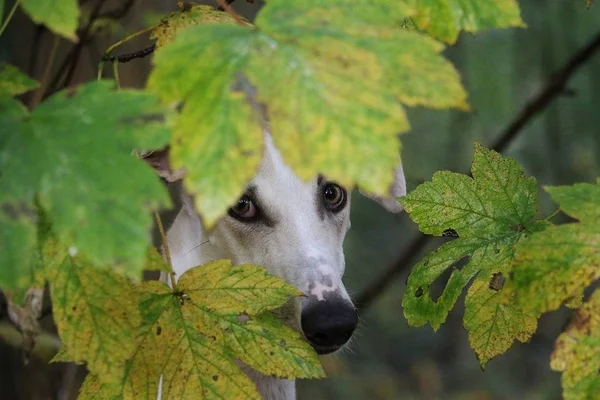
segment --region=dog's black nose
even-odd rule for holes
[[[301,318],[301,324],[304,335],[311,344],[318,354],[327,354],[336,351],[349,340],[358,323],[358,318],[356,310],[350,302],[339,300],[327,301],[317,301],[317,302],[308,306],[302,313]]]

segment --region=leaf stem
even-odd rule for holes
[[[113,61],[112,63],[113,67],[113,71],[114,77],[115,80],[117,85],[117,89],[121,89],[120,83],[119,72],[119,62],[117,61]]]
[[[559,208],[556,210],[550,215],[543,220],[545,221],[549,221],[555,217],[561,212],[560,208]]]
[[[13,6],[9,12],[5,20],[0,28],[0,37],[8,25],[8,24],[12,18],[16,10],[19,5],[21,0],[16,0]]]
[[[116,48],[129,41],[139,36],[149,32],[156,28],[158,25],[153,26],[149,27],[134,33],[120,40],[109,47],[107,49],[103,55],[102,59],[98,65],[97,80],[100,80],[102,77],[102,72],[105,61],[112,61],[110,58],[112,53]]]
[[[30,101],[29,108],[32,109],[39,104],[42,99],[45,92],[49,84],[50,75],[60,41],[60,36],[55,36],[50,53],[43,72],[41,80],[40,85],[33,95]]]
[[[175,277],[175,273],[173,269],[170,253],[166,236],[164,228],[159,214],[155,211],[154,213],[157,225],[161,236],[161,240],[163,244],[163,248],[165,257],[170,270],[169,274],[171,283],[172,289],[175,289],[176,285]]]

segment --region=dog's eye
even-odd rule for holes
[[[246,221],[255,219],[257,216],[257,209],[253,202],[248,196],[244,195],[239,199],[237,204],[229,209],[229,214],[233,217],[239,220]]]
[[[327,209],[333,212],[337,212],[342,210],[346,203],[346,192],[343,188],[336,184],[332,183],[327,183],[323,189],[323,194],[324,204]]]

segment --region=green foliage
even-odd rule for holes
[[[429,322],[435,330],[442,324],[466,285],[474,278],[474,282],[466,297],[465,326],[469,333],[470,341],[483,366],[493,356],[500,354],[510,347],[514,339],[527,341],[536,329],[536,314],[524,312],[503,301],[502,296],[503,281],[509,272],[514,253],[512,246],[526,236],[544,228],[544,224],[533,220],[537,210],[537,189],[535,179],[524,177],[522,169],[516,161],[503,157],[495,152],[476,145],[472,171],[473,177],[445,171],[437,172],[432,181],[421,185],[400,201],[422,232],[438,236],[457,237],[424,258],[413,268],[407,283],[407,289],[403,302],[404,312],[410,324],[419,326]],[[437,301],[433,301],[430,291],[438,278],[449,268],[453,268],[448,283]],[[457,268],[456,263],[467,261],[464,266]],[[492,284],[493,279],[500,280],[497,287]]]
[[[52,31],[68,39],[77,41],[76,30],[80,13],[78,4],[76,0],[62,0],[58,1],[38,0],[21,0],[21,6],[29,15],[34,22],[45,25]]]
[[[545,188],[559,205],[562,211],[580,221],[550,228],[522,243],[516,248],[517,256],[514,274],[513,289],[519,293],[519,300],[526,308],[539,313],[555,310],[564,302],[579,296],[585,288],[600,277],[600,230],[598,226],[600,219],[600,184],[577,184],[572,186],[550,187]],[[554,290],[544,290],[550,287]]]
[[[164,398],[258,398],[258,392],[236,362],[272,377],[323,377],[315,352],[299,335],[271,314],[299,292],[257,266],[233,266],[223,259],[185,272],[173,289],[160,282],[138,283],[142,269],[173,273],[154,249],[149,249],[150,211],[169,204],[167,194],[151,170],[131,154],[133,150],[158,149],[170,144],[173,167],[186,170],[185,182],[208,226],[212,225],[239,196],[260,165],[267,125],[286,162],[305,180],[320,172],[346,186],[360,185],[364,191],[382,195],[387,189],[400,156],[397,135],[410,129],[403,107],[470,109],[457,71],[441,54],[446,43],[455,43],[461,31],[474,33],[484,29],[524,25],[515,0],[315,0],[300,2],[269,0],[253,25],[207,6],[190,4],[162,19],[152,32],[158,49],[147,91],[113,91],[110,82],[95,82],[54,94],[31,112],[13,98],[37,87],[37,83],[8,64],[0,64],[0,284],[12,298],[45,279],[50,283],[55,319],[64,347],[54,360],[86,363],[91,372],[80,392],[83,399],[155,399],[161,375]],[[464,325],[481,364],[508,349],[514,340],[527,341],[535,331],[539,314],[566,304],[580,309],[559,339],[551,366],[562,371],[566,399],[589,399],[599,391],[599,291],[581,306],[584,290],[599,278],[600,186],[589,184],[546,188],[563,212],[580,221],[558,226],[537,220],[537,183],[514,161],[477,145],[472,169],[473,177],[442,171],[400,201],[426,234],[453,238],[422,259],[412,271],[403,303],[409,323],[439,328],[467,285]],[[74,41],[80,10],[75,1],[22,0],[23,9],[37,22]],[[170,114],[158,104],[158,98],[170,106],[181,106],[170,135]],[[445,270],[453,269],[438,299],[431,294]],[[59,240],[45,241],[51,231]]]
[[[538,317],[541,313],[557,309],[563,304],[578,309],[557,341],[551,364],[552,368],[563,373],[562,379],[565,399],[596,399],[600,389],[600,290],[596,290],[587,302],[581,304],[584,290],[600,278],[600,233],[597,228],[600,218],[600,183],[545,188],[566,214],[580,221],[553,227],[545,221],[533,221],[537,208],[537,186],[534,178],[524,178],[522,169],[515,161],[501,157],[497,153],[476,146],[472,172],[473,178],[448,172],[436,172],[432,181],[421,185],[401,201],[421,230],[429,234],[456,237],[428,255],[416,265],[409,277],[403,303],[409,323],[420,326],[430,321],[435,330],[441,325],[467,283],[474,280],[467,293],[464,321],[471,343],[483,365],[487,360],[507,350],[515,339],[526,342],[535,331]],[[437,301],[433,301],[429,291],[441,274],[453,265],[453,270],[443,292]],[[456,263],[466,261],[464,266],[457,268]]]
[[[597,399],[600,392],[600,289],[596,289],[590,298],[575,314],[556,342],[556,347],[552,356],[551,367],[555,370],[563,372],[562,379],[565,400],[590,400]]]
[[[0,217],[0,286],[6,289],[16,290],[28,288],[32,285],[33,281],[32,255],[36,240],[36,231],[34,225],[18,218],[14,218],[10,217]]]
[[[141,321],[134,336],[120,329],[113,329],[112,338],[134,346],[126,357],[115,354],[116,361],[125,362],[119,374],[105,374],[103,369],[95,366],[97,359],[91,354],[85,358],[92,373],[86,380],[80,392],[80,399],[102,398],[151,399],[156,397],[159,379],[162,375],[162,398],[260,398],[251,380],[242,373],[235,360],[239,359],[252,368],[270,376],[314,378],[324,376],[314,350],[296,332],[271,315],[270,311],[283,305],[292,296],[298,295],[298,291],[259,267],[248,265],[233,267],[228,260],[222,260],[189,270],[181,276],[174,291],[161,282],[148,282],[130,287],[127,293],[136,298],[141,315]],[[67,353],[71,356],[71,345],[65,341]],[[68,329],[82,332],[72,323]],[[105,293],[100,287],[97,294]]]
[[[132,148],[153,148],[162,146],[169,139],[169,130],[155,120],[163,118],[164,111],[158,108],[152,96],[143,92],[131,90],[115,92],[110,82],[96,82],[83,85],[79,89],[60,92],[50,98],[30,113],[17,106],[13,99],[8,103],[12,109],[2,127],[0,147],[0,186],[4,187],[0,195],[1,219],[13,221],[7,229],[18,230],[21,236],[35,224],[35,200],[47,211],[53,227],[65,243],[84,253],[90,261],[98,264],[125,263],[127,272],[139,277],[149,239],[149,230],[152,222],[148,211],[169,204],[166,192],[150,169],[141,161],[131,156]],[[9,240],[3,244],[9,253],[27,252],[33,250]],[[3,268],[12,269],[11,276],[24,271],[26,259],[22,259],[16,264],[7,263]],[[13,282],[1,281],[2,285],[12,286]],[[24,242],[31,245],[31,239]]]
[[[391,182],[393,169],[398,163],[399,144],[396,135],[409,129],[409,125],[400,104],[466,108],[466,96],[454,68],[439,55],[444,46],[426,37],[398,26],[403,15],[391,12],[392,2],[375,2],[335,1],[289,2],[269,1],[256,19],[256,27],[221,24],[202,25],[188,29],[158,51],[154,60],[156,65],[148,86],[159,93],[166,102],[184,102],[183,109],[174,129],[172,156],[174,167],[187,167],[186,185],[196,196],[196,206],[210,226],[235,201],[256,171],[260,158],[264,125],[257,103],[267,105],[270,130],[282,155],[300,177],[308,179],[323,171],[332,179],[346,185],[358,184],[366,191],[383,194]]]
[[[88,368],[102,375],[117,376],[124,367],[125,361],[133,350],[135,343],[132,339],[141,321],[140,313],[137,306],[137,298],[133,285],[120,273],[113,269],[102,269],[93,267],[80,258],[69,254],[54,241],[46,244],[44,253],[46,269],[45,274],[51,284],[54,320],[65,349],[58,359],[62,361],[70,360],[80,363],[88,361]]]
[[[24,93],[37,87],[38,83],[30,78],[15,67],[6,63],[0,63],[0,96],[12,96]]]
[[[496,0],[492,1],[470,0],[402,0],[413,7],[412,19],[418,28],[427,32],[432,36],[449,43],[455,43],[460,32],[464,31],[472,33],[491,28],[524,27],[525,25],[521,19],[517,0]]]

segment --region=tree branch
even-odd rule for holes
[[[36,334],[34,347],[31,351],[32,354],[43,361],[48,362],[53,358],[61,347],[61,340],[56,336],[46,332],[42,332],[37,335]],[[15,347],[22,348],[23,344],[23,334],[16,329],[13,325],[7,322],[0,321],[0,339],[5,342]]]
[[[100,18],[106,18],[119,19],[125,16],[131,9],[135,0],[129,0],[123,4],[120,8],[102,13],[99,11],[106,0],[99,0],[92,12],[87,23],[82,29],[78,30],[79,41],[71,48],[63,60],[60,66],[48,87],[47,93],[44,98],[70,85],[70,82],[77,66],[79,57],[84,47],[89,43],[92,38],[90,34],[95,21]],[[66,71],[66,76],[61,85],[61,79],[65,74]]]
[[[91,29],[95,20],[99,17],[101,8],[105,0],[98,0],[98,2],[93,10],[85,27],[78,30],[77,34],[79,41],[72,47],[63,60],[56,74],[52,80],[44,97],[45,98],[69,85],[77,65],[79,57],[85,45],[89,42]],[[59,82],[67,69],[66,77],[63,83]]]
[[[548,82],[536,96],[524,106],[518,114],[498,136],[491,146],[494,151],[501,152],[507,148],[522,130],[533,118],[546,109],[553,99],[565,92],[566,83],[579,68],[592,58],[600,49],[600,31],[590,42],[571,57],[563,67],[550,77]],[[430,237],[419,233],[410,243],[404,253],[372,283],[358,295],[356,302],[358,308],[365,310],[378,298],[401,273],[412,266],[421,252],[429,242]]]

